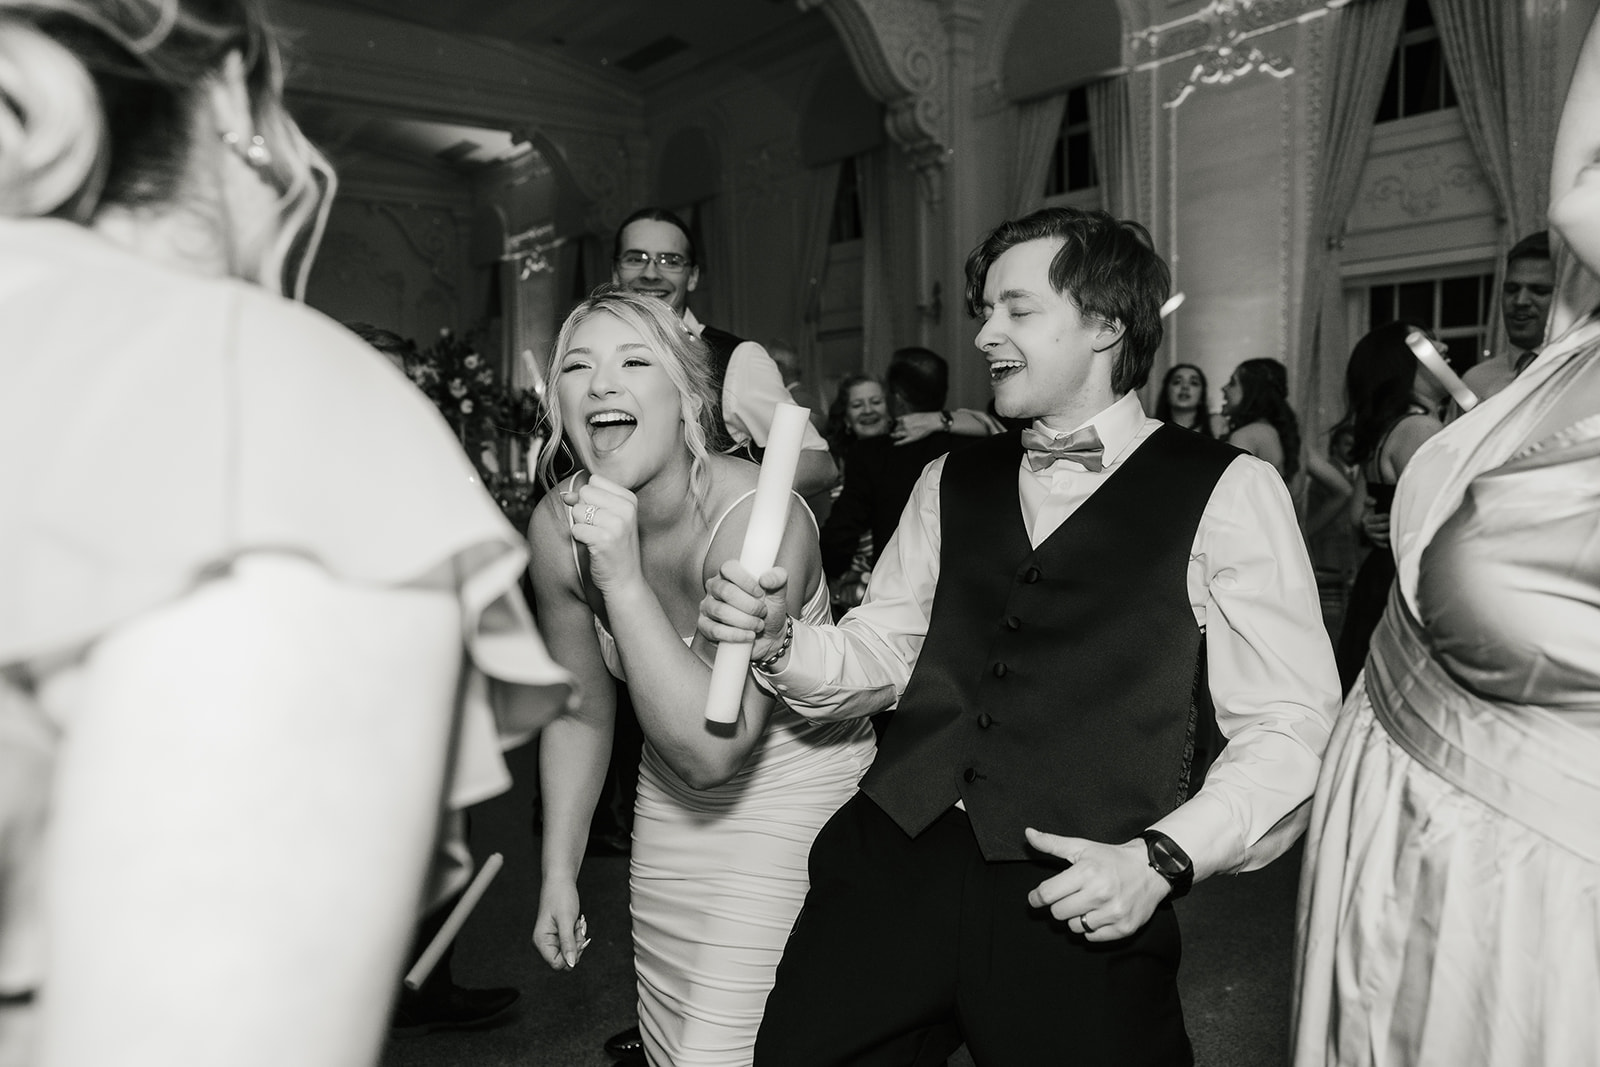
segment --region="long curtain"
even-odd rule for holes
[[[890,354],[897,348],[915,343],[917,327],[916,290],[917,269],[916,224],[917,197],[916,178],[902,151],[891,142],[856,157],[863,235],[863,371],[880,376],[886,371]]]
[[[1137,137],[1134,124],[1128,74],[1118,74],[1086,86],[1091,141],[1097,167],[1103,208],[1117,218],[1131,218],[1149,225],[1150,220],[1144,216],[1142,197],[1143,182],[1138,155]]]
[[[1322,399],[1339,396],[1348,351],[1338,251],[1347,217],[1354,200],[1369,147],[1377,109],[1402,22],[1405,0],[1358,0],[1330,12],[1326,121],[1315,163],[1301,305],[1296,405],[1309,447],[1321,447],[1317,435],[1338,416],[1317,406]]]
[[[821,300],[826,266],[829,234],[841,167],[839,161],[808,169],[801,174],[796,237],[796,259],[799,305],[795,319],[801,323],[799,350],[803,366],[814,369],[817,364],[818,342],[817,334],[821,317]]]
[[[1470,143],[1501,208],[1505,220],[1500,252],[1527,234],[1545,228],[1554,137],[1558,114],[1551,74],[1549,49],[1536,32],[1539,16],[1526,14],[1522,3],[1505,0],[1432,0],[1432,9]],[[1489,335],[1492,348],[1498,353],[1505,347],[1498,300],[1493,305]],[[1494,293],[1498,291],[1506,268],[1502,257],[1497,257]]]
[[[1066,105],[1066,94],[1062,93],[1021,104],[1016,107],[1016,138],[1009,200],[1013,217],[1025,214],[1038,207],[1042,199],[1052,153],[1059,136]]]
[[[1508,243],[1544,227],[1557,111],[1547,53],[1536,33],[1538,15],[1525,15],[1525,4],[1508,0],[1430,0],[1470,143],[1506,217]]]

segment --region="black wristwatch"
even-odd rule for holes
[[[1169,899],[1178,899],[1188,893],[1193,884],[1194,872],[1192,860],[1170,837],[1158,831],[1147,830],[1138,835],[1146,842],[1150,866],[1170,885]]]

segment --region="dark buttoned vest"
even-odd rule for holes
[[[1204,672],[1204,644],[1187,593],[1187,566],[1201,515],[1223,470],[1240,452],[1232,447],[1164,423],[1036,550],[1029,543],[1018,496],[1019,434],[1006,433],[948,455],[940,484],[941,533],[940,568],[925,644],[862,790],[913,837],[961,798],[987,860],[1029,859],[1023,827],[1108,842],[1129,840],[1188,798],[1221,745]]]

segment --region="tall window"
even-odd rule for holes
[[[1375,121],[1382,123],[1414,115],[1456,107],[1458,101],[1445,60],[1442,44],[1428,0],[1407,0],[1400,39],[1387,78]]]
[[[1049,197],[1096,187],[1098,183],[1097,169],[1092,148],[1086,87],[1081,86],[1068,91],[1064,120],[1055,145],[1046,181],[1045,196]]]
[[[1368,290],[1369,329],[1399,321],[1425,326],[1448,345],[1447,360],[1458,373],[1463,373],[1487,355],[1489,344],[1488,332],[1494,297],[1492,273],[1463,273],[1446,276],[1372,284]]]
[[[843,160],[841,164],[829,234],[829,244],[837,244],[861,239],[863,235],[858,179],[855,157],[850,157]]]

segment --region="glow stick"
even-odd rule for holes
[[[1184,292],[1180,292],[1172,295],[1159,309],[1159,317],[1163,319],[1170,316],[1174,312],[1183,304],[1186,298]]]
[[[404,985],[414,991],[420,988],[453,940],[490,883],[503,866],[503,856],[498,852],[488,857],[439,930],[404,978]]]
[[[776,410],[761,466],[751,515],[738,561],[757,576],[773,565],[787,522],[787,516],[804,431],[809,422],[809,409],[780,402]],[[705,716],[710,722],[727,723],[736,722],[753,649],[753,642],[720,642],[714,659]]]
[[[1406,343],[1419,361],[1437,381],[1446,388],[1463,412],[1472,409],[1477,404],[1478,398],[1448,364],[1437,348],[1425,334],[1413,329],[1406,337]]]

